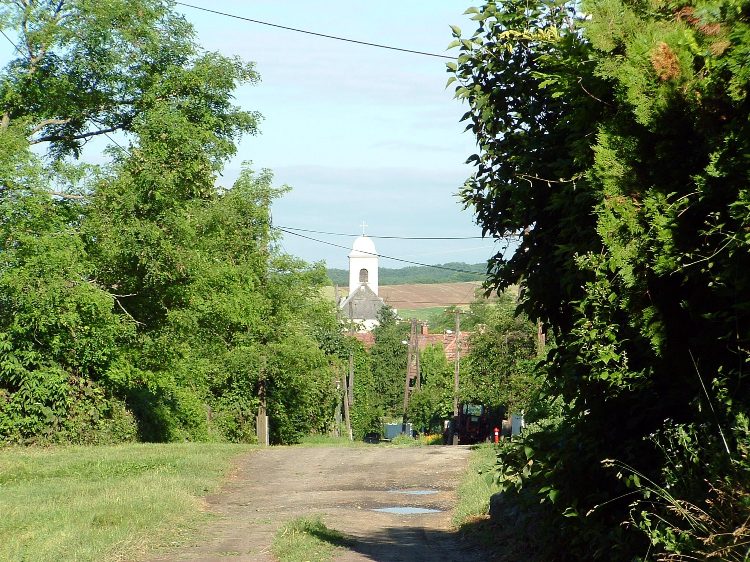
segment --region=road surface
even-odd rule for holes
[[[478,562],[488,559],[462,542],[450,525],[450,511],[456,502],[456,487],[467,466],[469,448],[440,446],[402,448],[373,446],[348,448],[304,447],[274,447],[255,451],[241,458],[231,479],[215,494],[207,498],[209,509],[220,516],[206,531],[205,540],[160,557],[153,561],[273,561],[271,546],[274,534],[284,522],[302,515],[321,514],[327,526],[343,533],[353,540],[350,546],[340,550],[335,560],[339,562],[377,561],[382,562]],[[404,514],[403,511],[436,510],[428,513]],[[395,513],[375,510],[397,508]]]

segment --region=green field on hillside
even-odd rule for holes
[[[452,328],[453,316],[445,313],[446,307],[430,307],[432,308],[410,309],[398,309],[398,316],[406,320],[415,319],[420,321],[427,322],[431,332],[437,332]],[[465,309],[469,307],[459,307]]]

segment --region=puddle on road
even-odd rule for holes
[[[404,515],[419,514],[438,513],[442,510],[425,508],[415,507],[410,507],[400,506],[398,507],[393,507],[379,508],[373,509],[373,511]]]
[[[404,494],[409,495],[429,495],[438,493],[438,490],[429,490],[427,489],[421,490],[389,490],[390,493]]]

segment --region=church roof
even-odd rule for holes
[[[367,284],[363,283],[346,298],[340,305],[340,307],[348,318],[351,304],[351,318],[358,320],[377,320],[379,310],[385,305],[383,300],[375,294]]]
[[[348,257],[377,257],[377,252],[374,243],[370,237],[363,235],[354,240],[351,252]]]

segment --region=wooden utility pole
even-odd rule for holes
[[[259,402],[258,413],[256,419],[256,432],[258,444],[264,446],[269,446],[269,428],[267,411],[266,392],[266,359],[265,354],[261,357],[261,364],[259,372],[259,388],[258,386]]]
[[[409,401],[410,381],[411,367],[413,356],[413,345],[416,322],[413,318],[411,321],[411,326],[410,337],[408,342],[408,346],[406,371],[404,391],[403,407],[404,425],[406,421],[406,417]]]
[[[454,377],[454,394],[453,413],[454,417],[458,416],[459,410],[459,399],[458,395],[459,391],[460,356],[460,317],[461,311],[457,309],[455,312],[455,354]]]
[[[546,344],[546,329],[544,325],[541,320],[538,320],[538,324],[537,326],[538,330],[537,337],[537,352],[541,355],[544,351]]]
[[[354,361],[353,350],[349,350],[349,375],[347,389],[346,397],[349,407],[353,406],[354,398],[353,392],[354,382]],[[354,338],[353,309],[353,304],[350,300],[349,305],[349,320],[350,318],[349,335]]]
[[[346,376],[344,373],[341,378],[343,385],[343,400],[345,419],[346,429],[348,437],[352,442],[353,436],[351,424],[350,411],[346,382]]]
[[[460,364],[460,353],[461,349],[460,332],[460,317],[461,311],[456,308],[455,315],[455,360],[454,383],[454,400],[453,409],[454,423],[458,424],[459,406],[459,386]],[[456,425],[453,432],[452,445],[459,445],[459,429]]]
[[[419,337],[421,334],[423,323],[418,323],[416,328],[414,346],[415,352],[416,384],[416,389],[419,390],[421,389],[421,379],[420,356]]]
[[[268,340],[264,337],[262,341],[262,349],[261,362],[259,371],[258,388],[259,405],[256,420],[256,433],[258,444],[264,446],[270,445],[269,430],[269,419],[267,413],[267,385],[266,377],[267,359],[266,355]],[[263,202],[264,208],[267,214],[267,230],[263,235],[264,237],[261,243],[261,252],[264,258],[262,274],[262,287],[267,286],[267,274],[270,260],[268,244],[271,235],[272,221],[272,216],[270,206],[270,192],[266,191],[263,196]]]

